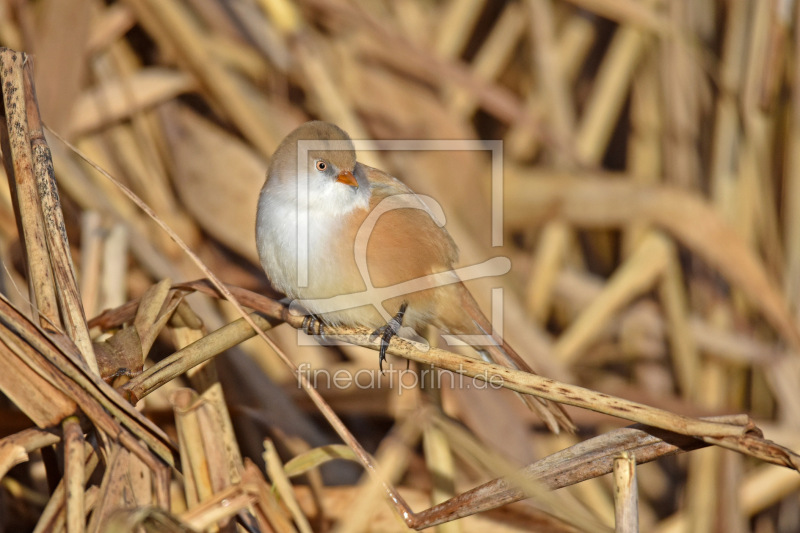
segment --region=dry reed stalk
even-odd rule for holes
[[[0,478],[5,478],[5,476],[12,467],[29,459],[29,454],[44,447],[59,442],[60,438],[56,433],[35,428],[30,428],[0,439]]]
[[[132,116],[138,111],[152,107],[162,102],[167,101],[196,88],[196,84],[186,73],[160,68],[153,68],[142,71],[138,71],[124,80],[111,79],[91,92],[82,94],[81,98],[75,104],[73,113],[74,117],[70,123],[70,136],[81,136]]]
[[[264,442],[264,457],[267,472],[281,499],[288,508],[297,527],[301,533],[310,533],[312,528],[295,497],[294,491],[290,482],[283,469],[283,466],[274,445],[269,439]]]
[[[580,72],[581,65],[586,59],[596,38],[594,27],[585,20],[580,18],[574,18],[567,21],[567,26],[563,31],[558,43],[558,55],[557,62],[563,72],[563,75],[570,84],[574,84]],[[513,123],[511,128],[505,138],[507,145],[506,150],[516,159],[526,159],[535,157],[540,147],[540,141],[549,142],[549,139],[541,138],[543,133],[535,128],[529,121],[518,120]],[[538,117],[543,115],[543,104],[537,97],[536,92],[530,91],[527,96],[526,105],[531,111],[532,115]],[[511,12],[523,24],[522,14]],[[502,30],[497,22],[497,32]],[[509,12],[514,4],[509,4]],[[474,60],[477,66],[479,57]],[[562,150],[566,147],[560,146]]]
[[[258,509],[260,512],[260,519],[268,524],[277,531],[282,532],[296,531],[291,523],[291,517],[284,507],[280,504],[270,485],[266,482],[261,471],[249,461],[245,464],[245,473],[243,477],[243,481],[256,486],[260,495]]]
[[[589,11],[596,14],[615,21],[623,25],[638,27],[652,31],[662,33],[668,31],[664,15],[658,12],[658,4],[649,5],[625,0],[567,0],[568,2],[585,8]]]
[[[491,32],[478,52],[472,64],[472,72],[476,77],[486,80],[495,80],[513,56],[514,50],[523,32],[525,20],[523,16],[521,7],[516,3],[511,3],[505,6],[499,20],[494,25]],[[473,115],[477,109],[478,103],[470,93],[459,88],[453,88],[448,103],[455,113],[466,118]]]
[[[793,236],[799,223],[797,218],[800,211],[800,187],[797,182],[800,180],[798,147],[800,142],[800,74],[795,69],[795,74],[792,80],[792,89],[789,120],[789,130],[787,134],[786,163],[786,168],[783,179],[785,184],[784,198],[785,202],[783,231],[787,237]],[[800,288],[798,284],[800,269],[800,247],[796,239],[788,238],[785,241],[787,264],[785,270],[784,284],[787,298],[795,310],[800,300]],[[800,48],[800,40],[796,40],[794,51],[796,56]],[[800,12],[795,16],[800,17]]]
[[[627,148],[629,152],[627,160],[626,170],[632,181],[645,185],[654,185],[658,183],[660,171],[664,161],[664,152],[661,141],[663,134],[663,120],[659,111],[662,105],[662,99],[657,67],[652,58],[655,54],[652,50],[643,62],[639,74],[633,82],[631,97],[631,134]],[[623,234],[623,254],[627,257],[649,227],[645,221],[632,221]]]
[[[593,338],[612,316],[633,298],[651,288],[657,278],[662,276],[667,264],[674,252],[671,248],[671,243],[662,235],[652,232],[639,246],[636,251],[616,272],[603,291],[560,338],[554,346],[554,354],[565,363],[572,363],[577,356],[582,353]]]
[[[689,306],[683,289],[683,278],[677,256],[674,252],[669,259],[659,286],[659,294],[664,310],[670,342],[673,349],[673,362],[675,369],[676,380],[685,396],[689,398],[697,398],[700,381],[699,374],[700,358],[696,339],[690,330],[690,320],[688,314]]]
[[[66,233],[66,229],[56,185],[53,164],[49,148],[45,140],[32,81],[32,73],[29,65],[24,69],[25,95],[25,104],[33,161],[33,167],[43,220],[48,252],[53,273],[55,286],[61,313],[61,320],[68,336],[72,339],[84,360],[91,370],[97,372],[97,367],[86,324],[86,320],[71,258]]]
[[[665,182],[686,188],[697,188],[699,180],[700,163],[696,147],[699,141],[701,124],[698,118],[702,110],[702,98],[704,78],[700,75],[697,54],[692,51],[691,44],[684,36],[684,32],[691,28],[691,20],[687,13],[689,9],[688,5],[678,4],[669,4],[667,16],[670,24],[670,34],[663,44],[661,67],[663,83],[664,115],[664,138],[665,150],[671,157],[664,159]]]
[[[530,314],[541,323],[545,321],[552,305],[553,290],[555,286],[555,279],[563,266],[571,243],[569,226],[561,221],[555,221],[548,224],[543,230],[535,256],[535,262],[527,289],[527,304]]]
[[[689,475],[693,477],[693,482],[686,495],[686,506],[692,528],[697,528],[698,531],[708,531],[712,524],[712,517],[717,505],[721,488],[719,481],[722,467],[722,450],[710,449],[689,458]],[[709,407],[715,407],[722,403],[727,392],[726,375],[727,368],[715,361],[707,361],[701,370],[699,380],[704,385],[698,392],[697,401]]]
[[[576,134],[575,149],[579,162],[591,166],[596,165],[608,145],[608,141],[623,104],[636,67],[648,43],[647,35],[640,29],[628,25],[619,29],[615,35],[597,78],[592,94],[586,104],[586,108]]]
[[[66,509],[66,530],[70,533],[83,531],[86,517],[84,485],[85,481],[84,464],[85,459],[84,452],[84,436],[77,416],[69,416],[62,422],[64,443],[64,473],[66,497],[65,505]]]
[[[615,489],[614,491],[616,512],[615,531],[619,533],[633,533],[639,531],[637,482],[636,473],[636,460],[629,452],[624,452],[614,459],[613,469]]]
[[[456,488],[456,478],[457,474],[453,451],[444,431],[432,424],[425,426],[422,435],[422,442],[425,459],[428,471],[434,484],[431,493],[430,505],[436,505],[453,497],[457,494]],[[456,533],[463,530],[458,522],[449,522],[438,527],[444,533]]]
[[[34,368],[26,364],[21,360],[10,346],[3,343],[0,347],[0,360],[8,372],[0,373],[0,389],[36,424],[42,429],[57,425],[59,421],[75,412],[77,406],[74,402],[46,379],[39,375]]]
[[[64,507],[67,498],[66,487],[66,483],[63,478],[55,488],[41,514],[35,527],[34,532],[39,533],[57,530],[64,527],[64,523],[66,519],[66,511]],[[94,452],[87,455],[84,471],[84,484],[86,483],[99,463],[98,453]]]
[[[462,53],[468,42],[481,13],[485,6],[485,0],[470,0],[463,2],[453,2],[445,7],[432,44],[434,52],[441,57],[450,58],[456,57]]]
[[[6,174],[11,184],[12,194],[18,206],[18,227],[25,240],[27,259],[30,270],[33,274],[30,289],[31,299],[36,302],[35,313],[41,316],[40,321],[41,325],[59,324],[56,296],[52,271],[47,256],[44,222],[35,185],[32,150],[27,124],[24,73],[24,60],[22,55],[9,50],[2,50],[1,61],[4,104],[3,125],[3,153],[10,156],[4,158]]]
[[[555,146],[554,163],[558,168],[567,165],[575,158],[571,148],[575,143],[575,112],[568,98],[567,81],[557,54],[555,39],[552,29],[554,22],[553,6],[551,0],[528,0],[528,18],[531,24],[529,36],[533,45],[534,71],[543,88],[543,95],[542,99],[547,110],[546,114]]]
[[[201,32],[186,9],[171,0],[166,2],[150,2],[146,0],[136,1],[129,4],[134,10],[139,21],[147,26],[154,36],[166,46],[173,47],[191,72],[195,74],[218,103],[224,106],[224,111],[247,135],[260,152],[265,155],[270,154],[277,145],[277,135],[268,129],[269,122],[260,120],[253,112],[249,103],[252,97],[244,94],[238,84],[236,77],[215,58],[206,53],[207,48]]]
[[[727,30],[724,37],[720,68],[720,94],[717,99],[713,143],[709,170],[712,198],[728,220],[735,220],[736,214],[730,201],[736,174],[734,164],[739,135],[737,103],[744,66],[742,59],[746,50],[745,36],[747,29],[749,4],[741,3],[733,6],[727,16]]]
[[[41,107],[51,126],[61,129],[69,119],[70,106],[63,103],[73,101],[82,90],[83,77],[87,69],[87,56],[92,4],[89,0],[80,0],[69,6],[55,0],[47,0],[46,5],[41,6],[43,15],[39,25],[35,30],[39,35],[32,51],[36,57],[37,69],[37,84],[40,88]],[[59,84],[41,83],[42,77],[52,75],[59,80]]]
[[[364,151],[364,160],[366,164],[377,166],[383,166],[379,157],[373,153],[374,147],[361,121],[353,111],[353,104],[348,94],[340,88],[346,86],[343,79],[338,79],[337,72],[330,66],[332,61],[326,59],[323,45],[310,34],[297,43],[296,53],[302,69],[303,85],[314,100],[314,106],[321,117],[328,121],[338,124],[356,139],[366,139]]]
[[[80,262],[82,269],[80,273],[80,292],[82,296],[83,306],[87,316],[95,316],[99,311],[98,307],[100,300],[100,285],[99,278],[101,270],[102,249],[101,218],[98,212],[88,211],[81,216],[81,241],[83,245],[81,249],[81,258]]]
[[[250,325],[243,318],[238,320],[208,335],[173,354],[159,364],[152,366],[125,386],[126,393],[136,401],[146,396],[151,390],[155,389],[201,363],[255,335]],[[250,318],[263,330],[271,329],[271,322],[254,313]]]

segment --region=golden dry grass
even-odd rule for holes
[[[398,531],[437,523],[440,531],[608,531],[667,531],[799,531],[800,447],[800,67],[799,8],[792,2],[745,0],[520,0],[516,1],[216,0],[0,0],[0,81],[3,93],[2,151],[5,174],[0,193],[0,531]],[[468,283],[488,315],[499,312],[493,289],[502,288],[502,333],[545,377],[497,368],[449,347],[431,331],[431,351],[400,341],[393,343],[392,369],[382,376],[362,330],[339,331],[351,344],[320,347],[296,332],[301,319],[286,313],[259,267],[253,239],[256,199],[271,154],[284,134],[311,117],[328,120],[378,147],[381,140],[502,140],[502,169],[487,151],[361,151],[361,160],[389,171],[442,205],[465,267],[498,255],[512,259],[510,274]],[[508,389],[565,402],[580,431],[575,435],[550,435],[512,394],[483,384],[494,376]],[[223,300],[232,294],[252,315]],[[450,371],[437,383],[431,365]],[[189,283],[207,276],[228,284]],[[253,323],[270,337],[254,339]],[[499,232],[491,222],[502,204]]]

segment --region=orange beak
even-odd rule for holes
[[[352,172],[344,170],[340,172],[337,178],[337,182],[345,184],[353,187],[358,188],[358,183]]]

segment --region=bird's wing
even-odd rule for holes
[[[374,262],[385,266],[394,265],[391,269],[383,268],[386,272],[386,279],[374,281],[381,284],[392,284],[435,273],[451,270],[458,257],[458,248],[444,227],[437,224],[429,208],[409,187],[390,175],[377,169],[364,166],[371,188],[370,211],[376,208],[384,199],[396,195],[410,195],[407,208],[393,209],[384,212],[377,221],[372,231],[367,249],[368,263]]]

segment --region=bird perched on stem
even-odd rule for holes
[[[388,174],[358,162],[353,144],[347,133],[331,123],[312,121],[299,126],[281,142],[270,162],[266,180],[259,197],[256,226],[257,244],[260,261],[274,287],[301,304],[308,313],[306,329],[312,332],[317,319],[328,325],[362,326],[374,330],[373,339],[381,337],[379,362],[381,366],[391,339],[404,325],[418,331],[430,324],[447,333],[470,339],[485,338],[491,342],[472,346],[484,357],[511,368],[533,372],[527,363],[498,335],[454,270],[458,249],[445,228],[440,207],[426,204],[403,183]],[[555,431],[575,428],[560,405],[522,394],[523,400]]]

